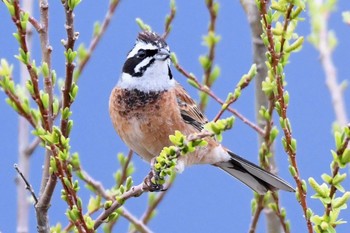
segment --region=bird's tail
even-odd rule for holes
[[[216,165],[248,186],[256,192],[260,194],[265,194],[268,190],[274,191],[279,189],[291,192],[295,192],[292,186],[282,179],[268,172],[263,169],[252,163],[229,151],[227,151],[231,158],[227,161],[214,164]]]

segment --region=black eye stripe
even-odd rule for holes
[[[134,72],[132,76],[137,77],[141,77],[148,67],[149,67],[154,63],[155,59],[153,58],[152,58],[147,65],[144,66],[140,68],[140,71],[136,72]]]
[[[142,67],[141,66],[138,72],[135,72],[135,67],[146,58],[152,56],[147,56],[142,59],[140,59],[135,56],[133,57],[128,58],[124,64],[123,68],[123,72],[126,73],[130,74],[132,76],[137,77],[141,77],[145,70],[153,64],[155,60],[154,58],[150,59],[149,63]]]
[[[140,49],[136,55],[134,56],[138,59],[143,59],[147,57],[151,57],[155,55],[158,51],[159,50],[153,49],[149,49],[143,50],[145,49]]]
[[[152,57],[158,53],[158,49],[141,49],[133,56],[128,58],[124,64],[123,68],[123,72],[126,73],[127,73],[134,77],[141,77],[148,67],[149,67],[154,63],[155,59],[153,58],[149,60],[149,63],[145,64],[142,68],[141,66],[137,72],[135,71],[135,67],[147,58]]]

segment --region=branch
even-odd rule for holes
[[[310,16],[313,22],[317,19],[317,28],[315,24],[316,23],[312,23],[312,36],[318,40],[313,42],[313,43],[320,54],[321,63],[326,77],[326,83],[331,96],[332,101],[337,123],[341,126],[345,126],[348,122],[348,118],[343,93],[343,88],[341,84],[338,84],[337,77],[337,71],[335,66],[333,60],[332,54],[335,47],[334,43],[334,39],[328,28],[328,24],[329,18],[331,12],[335,6],[330,5],[323,0],[316,0],[313,6],[309,1],[310,9]],[[315,9],[311,8],[315,7]]]
[[[291,45],[289,47],[288,51],[284,47],[286,43],[286,35],[291,33],[294,31],[288,31],[288,26],[292,20],[298,20],[298,16],[303,8],[303,4],[296,2],[296,10],[293,10],[295,6],[291,3],[283,2],[283,1],[276,3],[278,7],[283,8],[283,15],[284,19],[282,32],[279,36],[275,36],[272,31],[273,27],[271,18],[272,10],[267,10],[268,6],[268,2],[265,0],[258,0],[257,3],[262,19],[262,24],[264,31],[263,40],[268,50],[269,63],[271,75],[265,79],[265,85],[273,85],[273,89],[264,91],[275,101],[274,106],[280,118],[280,124],[284,134],[284,138],[282,138],[284,149],[288,155],[290,163],[290,171],[297,185],[297,198],[302,208],[307,227],[309,233],[313,232],[307,205],[306,194],[306,189],[303,183],[306,182],[300,178],[299,170],[296,159],[296,140],[292,137],[291,124],[287,116],[287,112],[289,96],[284,87],[285,86],[284,67],[288,60],[286,56],[294,50],[301,47],[303,38],[299,38]],[[292,11],[294,15],[292,16]]]
[[[20,52],[20,54],[18,57],[22,63],[26,65],[31,81],[33,89],[31,95],[33,99],[37,104],[43,119],[42,122],[44,129],[48,130],[50,129],[49,122],[49,112],[44,106],[39,89],[38,80],[38,76],[35,70],[36,68],[33,63],[30,59],[29,54],[30,54],[28,48],[26,31],[22,23],[21,14],[22,11],[18,0],[14,0],[13,2],[14,14],[12,15],[12,19],[17,28],[17,35],[20,46],[23,53]]]
[[[163,32],[162,38],[166,39],[168,36],[170,32],[172,27],[172,23],[175,17],[176,13],[176,9],[175,0],[170,0],[170,15],[169,13],[166,17],[164,33]]]
[[[193,74],[188,73],[183,67],[179,65],[176,58],[173,56],[172,60],[175,67],[178,71],[186,77],[190,84],[199,90],[207,94],[217,102],[221,105],[225,104],[225,102],[223,101],[212,92],[207,86],[203,86],[196,78]],[[230,106],[226,109],[240,119],[244,123],[251,127],[253,129],[258,133],[262,135],[264,134],[264,131],[252,122],[250,121],[241,114],[236,110],[231,108]]]
[[[133,151],[130,149],[128,153],[127,159],[126,159],[125,163],[122,168],[121,178],[117,185],[117,187],[124,183],[126,181],[128,173],[127,175],[127,169],[131,161],[133,155]]]
[[[136,186],[131,187],[131,189],[127,191],[118,197],[118,200],[113,202],[113,204],[107,209],[99,215],[95,221],[94,227],[95,231],[108,217],[110,215],[115,211],[122,206],[125,201],[132,197],[137,197],[144,193],[145,192],[149,191],[149,187],[143,182],[142,183]]]
[[[271,137],[274,121],[273,123],[274,99],[267,96],[262,89],[262,84],[267,76],[267,72],[268,70],[265,64],[266,60],[266,55],[267,50],[262,40],[261,36],[263,32],[262,26],[260,22],[260,14],[254,0],[241,0],[241,4],[246,14],[250,27],[252,35],[253,53],[253,61],[257,66],[257,73],[255,79],[255,109],[257,122],[259,127],[265,129],[264,134],[262,135],[258,135],[258,139],[260,147],[259,152],[259,157],[260,165],[265,169],[276,174],[275,153],[274,141],[275,137]],[[282,225],[285,230],[286,229],[284,220],[280,222],[281,218],[278,219],[276,214],[280,212],[279,203],[278,199],[269,197],[269,202],[275,204],[277,210],[270,211],[266,211],[265,214],[267,222],[267,232],[273,232],[280,231]],[[265,206],[261,196],[256,196],[254,201],[258,204],[251,223],[250,233],[255,232],[257,222],[261,211]],[[262,109],[267,109],[268,117],[267,118],[263,115],[259,113]],[[274,192],[272,196],[276,195]]]
[[[261,213],[264,208],[264,196],[260,195],[257,199],[257,206],[254,212],[254,214],[252,218],[250,227],[249,228],[249,233],[255,233],[256,231],[257,224]]]
[[[144,224],[144,222],[139,220],[132,215],[126,208],[122,208],[120,212],[119,213],[131,223],[132,223],[134,227],[135,227],[138,232],[145,233],[152,233],[152,232],[148,227],[148,226]],[[163,191],[162,193],[164,193]]]
[[[30,114],[25,117],[18,117],[19,124],[18,131],[18,166],[22,168],[22,174],[20,174],[25,182],[27,184],[25,177],[29,178],[30,170],[30,164],[29,157],[35,150],[28,151],[29,143],[29,139],[30,129],[29,131],[30,123],[33,127],[35,125],[34,120]],[[30,191],[35,201],[35,205],[37,203],[37,199],[33,191],[31,186],[27,185],[26,186],[24,190],[22,185],[18,185],[17,190],[17,232],[29,232],[29,204],[26,197],[26,189],[30,188]],[[29,77],[28,73],[24,64],[20,63],[20,83],[21,87],[25,87],[27,81]],[[33,50],[32,49],[32,37],[33,31],[32,26],[28,25],[26,31],[28,47],[29,51]],[[23,9],[27,11],[29,15],[32,15],[33,9],[33,0],[30,0],[23,2]],[[28,91],[24,91],[25,98],[30,98]],[[15,169],[19,172],[18,168],[15,164]]]
[[[163,199],[168,192],[168,191],[172,186],[174,182],[175,178],[175,174],[168,182],[167,186],[166,191],[159,193],[156,198],[152,203],[150,203],[147,209],[144,213],[142,217],[141,216],[141,221],[145,224],[146,224],[151,220],[152,214],[154,211],[156,209]]]
[[[216,21],[218,13],[219,8],[219,4],[213,0],[206,0],[206,6],[209,13],[210,18],[207,35],[204,38],[204,44],[209,48],[208,54],[200,57],[200,61],[202,60],[201,64],[203,68],[204,72],[204,78],[203,83],[209,90],[213,84],[218,76],[219,72],[215,72],[218,74],[214,76],[214,60],[215,56],[216,46],[220,39],[220,37],[215,34],[216,26]],[[207,103],[206,96],[202,96],[202,97],[199,103],[199,109],[204,112]]]
[[[36,148],[37,148],[41,141],[40,138],[36,137],[26,148],[25,153],[27,157],[28,155],[28,157],[32,155],[34,152]]]
[[[35,202],[36,205],[38,202],[38,198],[37,198],[35,193],[32,187],[28,181],[20,170],[17,164],[14,164],[14,168],[15,168],[17,172],[20,176],[24,182],[26,186],[25,187],[30,193],[32,196]]]

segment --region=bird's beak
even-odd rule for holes
[[[159,49],[157,54],[155,55],[155,59],[158,60],[164,61],[170,57],[170,52],[166,49],[163,48]]]

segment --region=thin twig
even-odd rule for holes
[[[196,84],[196,88],[201,91],[206,93],[207,94],[217,102],[221,105],[222,105],[226,102],[223,101],[212,92],[207,86],[203,86],[193,75],[188,72],[181,66],[177,63],[174,63],[175,68],[188,79],[192,81]],[[253,129],[262,136],[264,134],[264,130],[259,127],[255,124],[249,120],[236,110],[231,108],[230,106],[226,109],[240,119],[244,123],[251,127]]]
[[[36,205],[38,202],[38,198],[37,198],[35,193],[32,187],[26,178],[20,170],[17,164],[14,164],[14,167],[19,175],[20,175],[22,179],[26,185],[26,189],[30,192],[35,202]]]
[[[37,148],[41,141],[41,139],[37,137],[26,147],[25,154],[26,152],[26,156],[31,156],[34,152],[36,148]]]
[[[238,99],[239,95],[235,96],[233,96],[227,101],[225,101],[224,105],[222,107],[215,117],[213,121],[215,121],[219,120],[223,113],[227,110],[230,105],[234,103]],[[244,79],[244,82],[240,83],[236,86],[235,90],[239,90],[240,91],[247,87],[250,83],[250,81],[254,78],[252,77],[248,77]]]
[[[337,153],[338,157],[342,155],[343,155],[344,152],[346,148],[350,146],[350,137],[346,137],[341,148],[338,149],[336,153]],[[340,168],[338,163],[334,163],[333,167],[332,168],[332,178],[336,177],[339,172],[339,170]],[[336,186],[333,184],[331,184],[329,195],[330,200],[333,200],[335,194],[337,190]],[[328,203],[325,208],[325,214],[326,216],[330,216],[331,211],[333,210],[332,205],[333,205],[332,203]],[[350,124],[348,124],[347,128],[350,130]]]
[[[264,196],[260,195],[257,199],[257,206],[251,221],[251,224],[249,228],[249,233],[255,233],[256,231],[257,224],[261,213],[264,208]]]
[[[170,1],[170,15],[169,13],[166,17],[165,26],[164,34],[163,32],[162,38],[166,39],[168,36],[171,30],[172,25],[171,25],[174,19],[176,14],[176,10],[175,1]]]
[[[130,213],[126,208],[122,208],[120,212],[119,212],[121,216],[122,216],[128,220],[134,226],[138,232],[145,233],[152,233],[152,232],[148,227],[148,226],[144,224],[144,222],[139,220]]]
[[[174,175],[168,182],[166,186],[166,191],[159,193],[155,199],[148,207],[141,218],[141,221],[145,224],[147,224],[151,219],[152,215],[154,211],[158,206],[164,198],[168,191],[172,186],[174,182],[175,178],[176,175],[174,173]]]
[[[122,168],[121,178],[119,184],[118,182],[117,187],[124,183],[126,181],[127,177],[127,170],[130,163],[133,155],[133,151],[130,149],[128,153],[128,155],[124,165]]]
[[[118,197],[118,200],[114,202],[113,203],[110,207],[102,212],[97,218],[94,222],[95,222],[94,227],[95,230],[107,219],[109,215],[122,206],[125,201],[132,197],[137,197],[141,195],[143,193],[148,191],[150,189],[149,188],[143,181],[142,183],[136,186],[131,187],[131,189],[127,191]]]
[[[216,48],[216,42],[212,42],[208,44],[209,49],[207,57],[208,61],[208,65],[206,67],[202,67],[204,68],[204,77],[203,84],[210,89],[213,84],[213,79],[212,81],[210,77],[212,73],[214,65],[214,61]],[[210,18],[208,29],[208,36],[212,36],[211,34],[215,35],[217,12],[214,8],[215,8],[215,4],[218,4],[213,0],[207,0],[206,3]],[[199,108],[202,112],[206,106],[205,107],[205,102],[201,100],[199,104]]]

